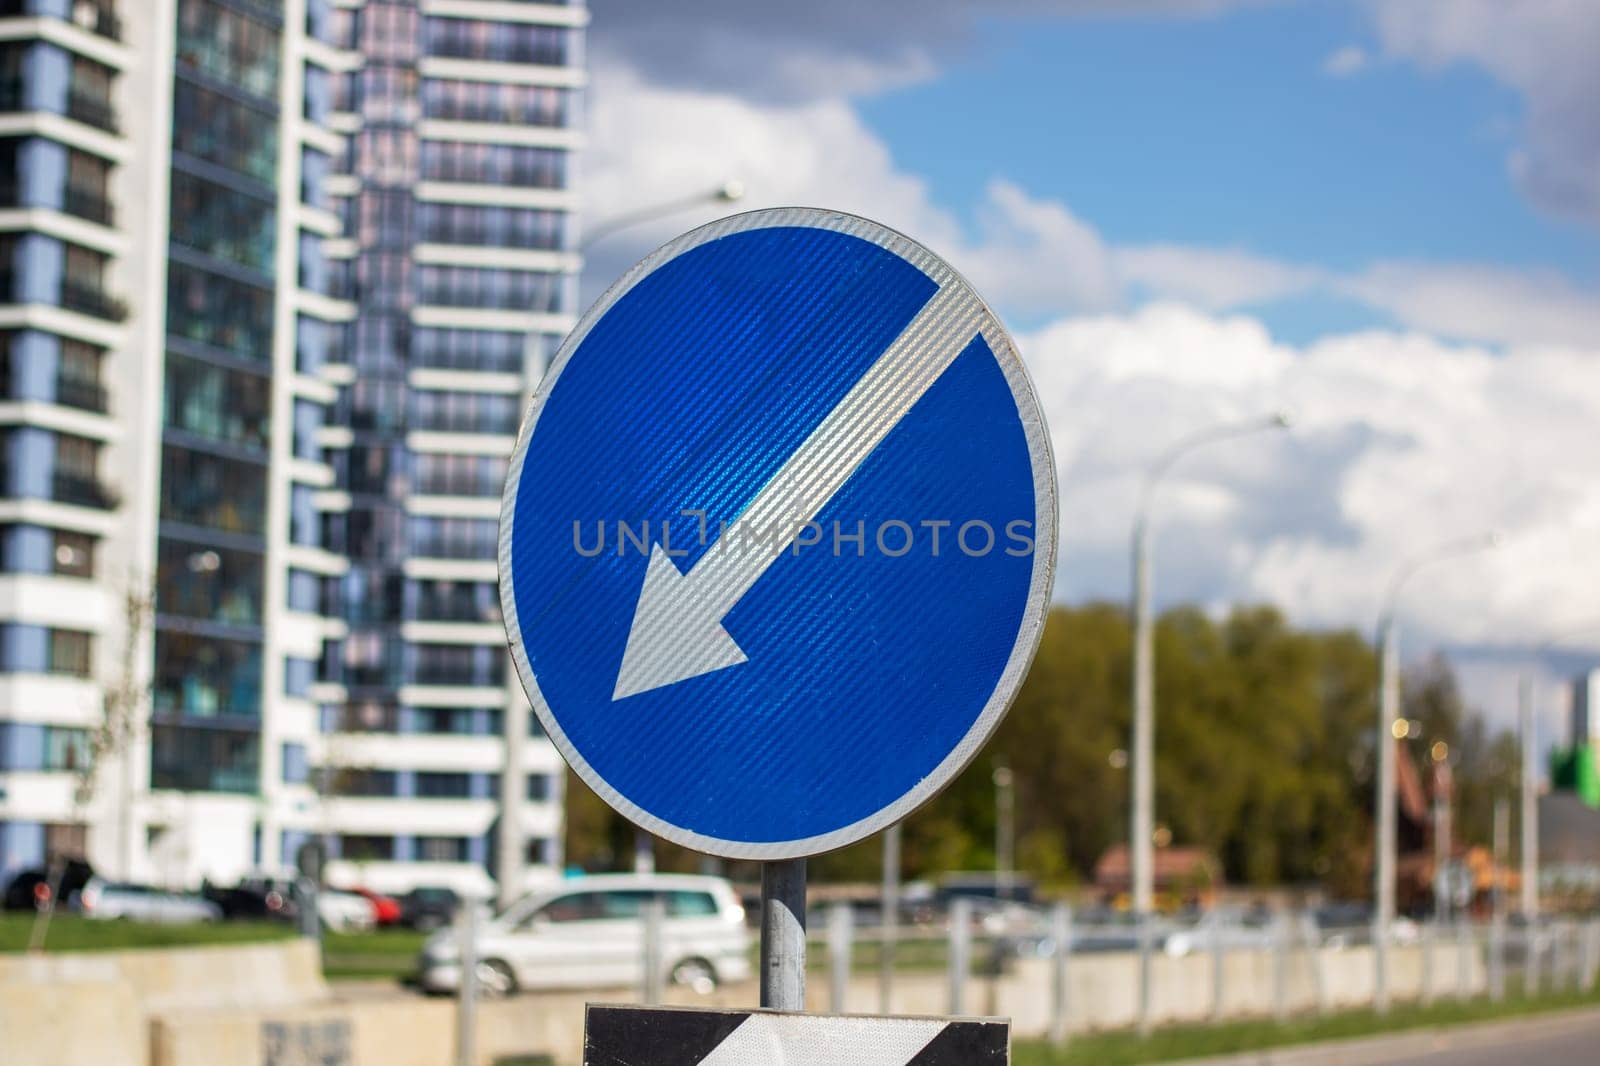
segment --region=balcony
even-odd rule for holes
[[[117,298],[109,295],[97,284],[84,282],[69,278],[64,278],[61,285],[60,306],[111,321],[122,321],[127,315],[126,303]]]
[[[556,165],[497,167],[491,163],[444,161],[424,162],[422,180],[429,181],[498,185],[528,188],[559,189],[564,187],[563,169]]]
[[[479,497],[499,497],[503,492],[506,478],[502,474],[495,477],[441,476],[429,476],[421,478],[414,484],[413,493],[420,495]]]
[[[425,686],[498,687],[504,684],[504,669],[497,658],[491,668],[482,672],[465,665],[420,663],[414,670],[414,685]]]
[[[457,224],[442,222],[422,225],[422,238],[423,242],[451,245],[486,246],[558,251],[562,249],[562,235],[554,228],[531,232],[504,225],[473,224],[469,223]]]
[[[62,405],[102,414],[108,412],[108,401],[107,390],[97,383],[64,376],[59,376],[56,382],[56,402]]]
[[[435,120],[545,127],[561,127],[565,121],[564,109],[506,107],[502,104],[457,100],[437,100],[424,106],[423,118]]]
[[[474,434],[515,435],[520,427],[519,412],[512,409],[501,413],[488,413],[453,411],[414,412],[409,422],[409,427],[414,430]],[[497,495],[503,486],[503,477],[492,491]]]
[[[524,373],[526,357],[521,349],[494,349],[472,350],[430,345],[419,345],[412,350],[411,363],[413,367],[421,367],[499,373]]]
[[[64,193],[63,210],[68,214],[107,226],[113,225],[113,214],[110,202],[103,190],[68,185]]]
[[[435,537],[418,539],[413,543],[411,555],[418,558],[465,560],[496,560],[498,553],[498,544],[492,541],[480,542]]]
[[[501,611],[498,601],[491,604],[479,603],[466,599],[423,598],[416,609],[417,621],[438,622],[486,623],[501,621]]]
[[[547,43],[509,44],[494,41],[482,42],[461,36],[457,37],[438,37],[429,42],[428,50],[431,57],[472,59],[492,62],[554,66],[564,66],[567,61],[567,49],[560,43]]]
[[[79,3],[73,6],[72,14],[66,20],[89,32],[113,41],[120,41],[122,36],[121,22],[109,5]],[[36,10],[30,10],[30,0],[0,0],[0,18],[46,14]]]
[[[85,92],[76,87],[71,87],[68,93],[66,112],[68,117],[110,133],[118,133],[115,112],[110,101],[99,96]]]
[[[57,472],[52,479],[51,498],[57,502],[103,510],[113,510],[120,504],[117,495],[103,484],[97,477],[70,472]]]

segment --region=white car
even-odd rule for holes
[[[219,906],[197,895],[173,892],[150,886],[136,884],[109,882],[99,878],[92,878],[79,893],[77,906],[85,916],[95,919],[119,919],[174,924],[217,921],[223,917]]]
[[[1176,930],[1168,934],[1162,944],[1163,949],[1169,957],[1181,957],[1193,953],[1209,951],[1219,946],[1225,950],[1270,948],[1274,942],[1274,928],[1266,916],[1251,918],[1238,912],[1213,909],[1204,914],[1194,925]]]
[[[376,909],[369,900],[357,894],[325,888],[317,892],[317,910],[320,921],[328,929],[341,932],[366,932],[376,928]]]
[[[644,975],[644,901],[655,898],[664,904],[660,954],[663,978],[707,992],[721,982],[745,980],[750,976],[750,935],[744,923],[744,911],[727,880],[715,877],[657,874],[617,874],[576,877],[527,896],[479,926],[476,942],[477,977],[484,992],[498,996],[528,988],[637,987]],[[458,989],[461,979],[459,931],[445,928],[426,940],[419,961],[419,982],[424,991],[443,992]]]

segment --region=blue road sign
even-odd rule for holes
[[[588,311],[560,349],[534,397],[511,460],[500,525],[500,589],[510,649],[541,724],[581,778],[624,815],[657,835],[714,855],[771,860],[814,854],[851,843],[897,821],[941,789],[975,754],[1006,712],[1036,647],[1051,590],[1057,502],[1045,423],[1018,355],[999,322],[951,267],[910,239],[859,217],[800,208],[752,212],[709,224],[674,240],[637,265]]]

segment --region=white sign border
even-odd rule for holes
[[[533,394],[510,459],[501,510],[498,551],[499,590],[509,649],[525,691],[547,735],[582,780],[619,813],[653,834],[696,851],[733,859],[772,861],[822,854],[861,840],[900,821],[935,796],[963,770],[993,734],[1017,694],[1039,644],[1050,603],[1057,545],[1058,503],[1054,459],[1046,424],[1030,379],[1010,337],[986,302],[983,306],[989,321],[981,331],[1008,383],[1021,419],[1032,465],[1035,505],[1033,568],[1027,600],[1012,652],[984,708],[962,739],[929,774],[896,801],[851,824],[823,834],[785,841],[753,842],[706,836],[668,822],[629,801],[592,768],[569,740],[544,697],[525,652],[517,614],[511,553],[512,533],[527,449],[537,422],[561,374],[596,322],[641,280],[677,256],[733,233],[776,227],[807,227],[847,234],[871,242],[908,261],[938,283],[962,285],[982,304],[982,297],[948,264],[913,239],[866,218],[821,208],[791,207],[758,210],[725,217],[680,235],[633,266],[590,307],[562,343]]]

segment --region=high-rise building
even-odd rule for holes
[[[389,890],[439,883],[479,892],[503,873],[508,891],[560,867],[561,760],[537,729],[506,656],[495,585],[498,499],[524,398],[573,318],[572,168],[586,11],[580,4],[483,0],[148,0],[0,0],[0,785],[0,878],[57,854],[82,854],[111,875],[180,885],[285,869],[306,840],[326,842],[332,878]],[[93,788],[79,788],[79,769],[94,762]],[[137,728],[107,731],[131,707]]]

